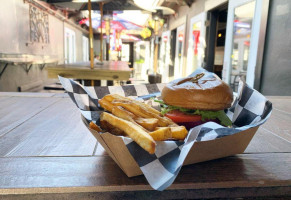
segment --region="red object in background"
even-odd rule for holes
[[[127,28],[123,26],[123,24],[118,21],[116,21],[112,20],[111,22],[110,20],[110,28],[116,30],[127,30]],[[102,23],[102,28],[104,28],[104,30],[106,26],[104,20]]]
[[[85,24],[86,24],[86,23],[88,20],[88,18],[84,18],[80,20],[79,23],[80,25]]]
[[[181,33],[179,33],[178,38],[178,39],[181,43],[183,40],[183,34]]]
[[[250,41],[245,41],[244,44],[246,46],[250,46]]]
[[[198,47],[200,34],[200,30],[193,30],[194,42],[194,55],[197,55],[198,53]]]
[[[143,26],[141,26],[132,22],[128,21],[118,17],[116,14],[113,14],[113,20],[110,20],[110,28],[116,30],[139,30],[143,28]],[[92,24],[93,28],[105,28],[105,22],[104,20],[100,26],[100,17],[94,17],[96,18],[92,18]],[[83,18],[83,19],[79,21],[79,23],[80,25],[85,24],[88,26],[89,26],[88,18]]]
[[[121,45],[123,44],[120,43],[121,31],[119,30],[114,30],[116,31],[115,34],[115,50],[117,51],[121,51]]]
[[[168,36],[164,36],[163,39],[164,42],[167,42],[168,40]]]

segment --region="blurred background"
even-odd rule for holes
[[[130,72],[130,77],[123,81],[105,78],[93,83],[97,86],[135,84],[146,84],[152,82],[162,82],[166,83],[174,79],[187,76],[200,66],[215,73],[237,91],[239,79],[244,81],[265,95],[291,95],[291,58],[291,42],[290,31],[291,17],[290,13],[291,1],[287,0],[149,0],[128,0],[102,1],[91,0],[91,26],[89,18],[89,5],[88,0],[3,0],[0,4],[0,91],[37,92],[63,92],[57,78],[53,78],[48,75],[50,67],[75,65],[80,66],[94,59],[95,64],[93,68],[98,69],[104,61],[125,62]],[[90,37],[90,28],[93,32]]]

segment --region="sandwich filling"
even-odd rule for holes
[[[181,125],[184,125],[189,128],[190,127],[196,126],[209,121],[213,121],[221,124],[222,125],[227,127],[232,125],[231,121],[228,117],[223,110],[216,111],[202,110],[197,110],[184,108],[176,106],[168,105],[161,100],[155,100],[157,99],[153,100],[161,105],[161,113],[175,122]]]

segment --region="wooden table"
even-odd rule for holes
[[[86,80],[127,80],[130,78],[131,70],[128,65],[127,62],[121,61],[103,61],[102,65],[95,64],[93,69],[90,68],[90,62],[82,62],[70,64],[64,64],[55,66],[47,67],[46,69],[48,72],[48,77],[51,78],[58,78],[58,75],[69,78],[79,79]]]
[[[162,192],[152,190],[143,176],[128,178],[102,148],[81,121],[79,112],[66,94],[38,93],[2,93],[0,95],[0,199],[106,199],[110,198],[117,199],[127,198],[132,199],[160,199],[171,198],[175,199],[228,198],[260,197],[264,199],[278,197],[290,198],[291,194],[291,103],[291,97],[270,97],[274,107],[271,118],[257,132],[244,154],[187,166],[183,167],[174,183],[166,190]]]

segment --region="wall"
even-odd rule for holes
[[[7,1],[1,1],[0,10],[0,25],[1,29],[0,36],[0,53],[11,53],[32,54],[43,55],[58,56],[63,57],[63,22],[53,16],[49,15],[49,20],[50,28],[49,26],[50,38],[50,44],[45,45],[37,44],[31,44],[30,42],[29,9],[29,4],[25,3],[21,0],[11,0]],[[25,44],[29,43],[28,45]]]
[[[266,35],[265,44],[261,81],[261,92],[265,95],[291,95],[291,61],[290,57],[291,53],[291,39],[290,35],[291,31],[291,0],[270,0],[269,12]]]
[[[76,35],[76,61],[82,61],[82,35],[83,35],[82,31],[55,17],[49,14],[49,26],[50,44],[35,44],[30,43],[29,7],[29,4],[23,2],[23,0],[1,0],[0,7],[0,54],[29,54],[50,56],[58,59],[60,64],[64,62],[64,26],[68,27],[75,31]],[[0,79],[0,91],[16,91],[19,86],[28,84],[42,80],[44,85],[57,81],[58,80],[48,79],[46,70],[41,70],[38,65],[33,66],[27,74],[22,66],[17,66],[9,65]],[[4,65],[0,63],[0,72]]]

